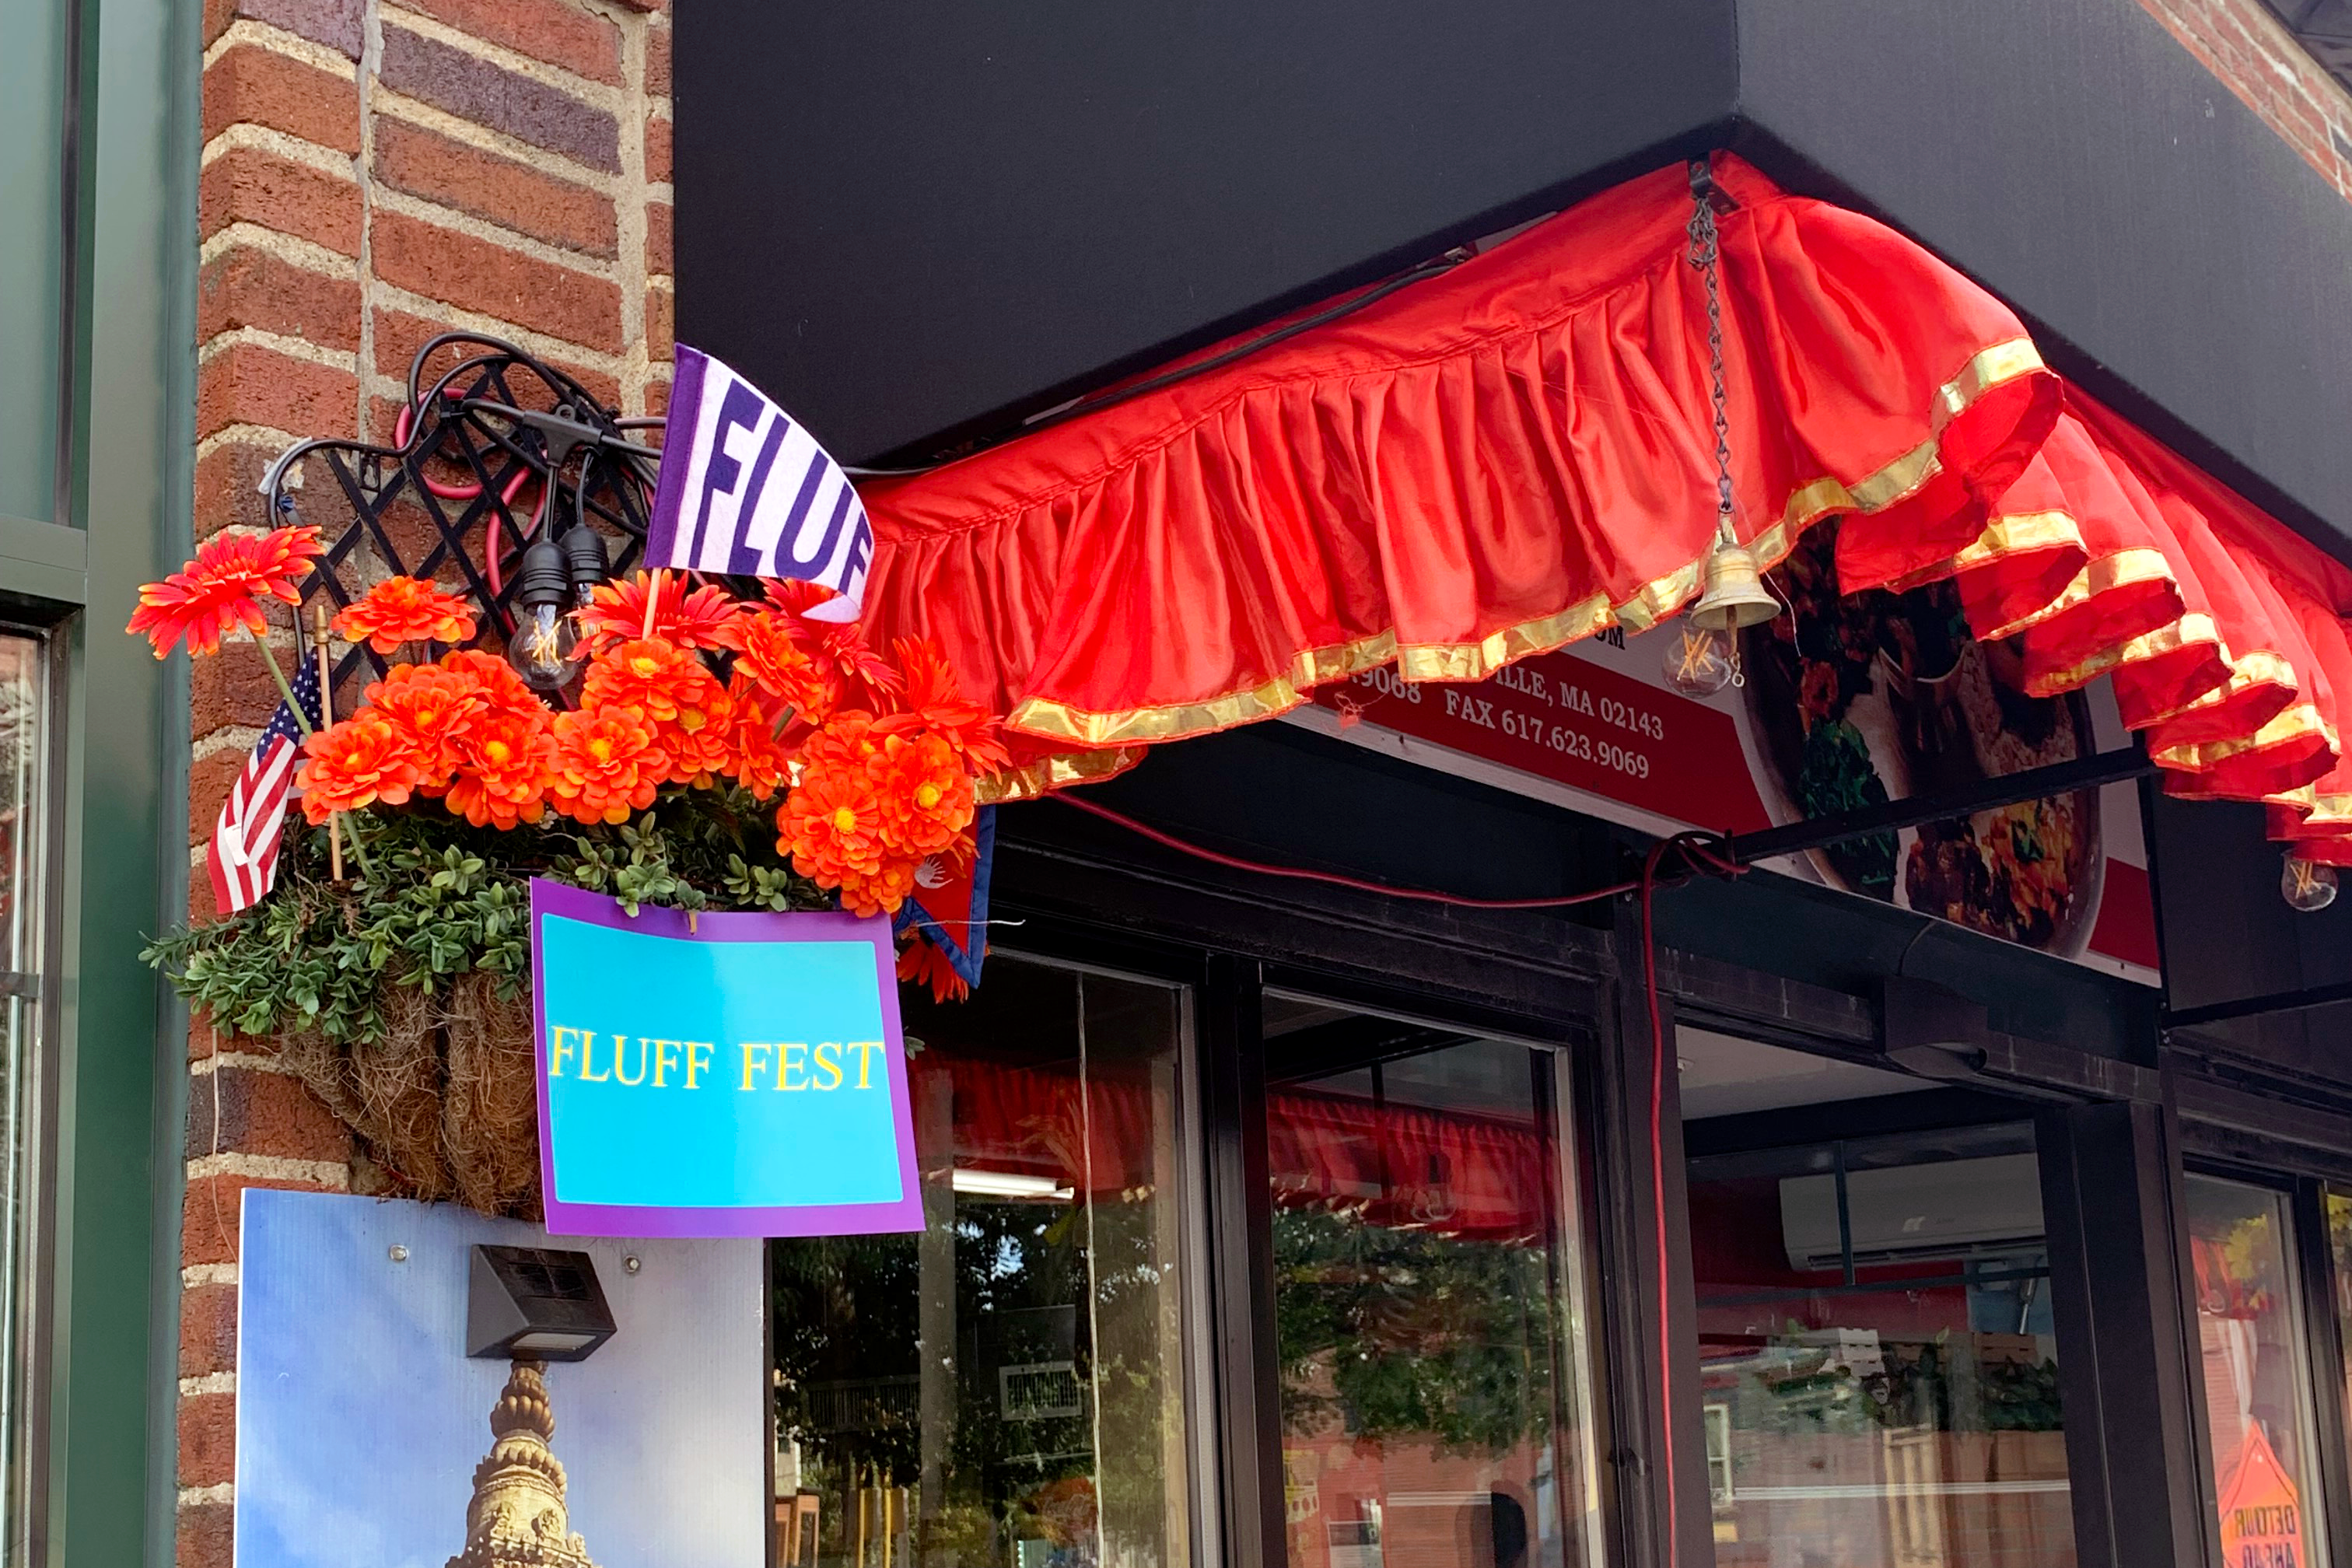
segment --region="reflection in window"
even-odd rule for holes
[[[1189,1561],[1190,1517],[1179,1074],[1183,994],[1158,985],[998,957],[971,1002],[937,1007],[909,994],[906,1005],[917,1150],[929,1225],[923,1234],[779,1242],[771,1247],[779,1436],[775,1481],[777,1563],[815,1568],[1180,1568]]]
[[[1706,1154],[1691,1162],[1689,1196],[1717,1568],[2072,1568],[2075,1557],[2039,1183],[2030,1129],[2021,1124]]]
[[[28,1474],[32,1411],[30,1372],[35,1363],[33,1295],[37,1270],[31,1264],[37,1241],[40,1076],[39,1024],[45,899],[40,878],[47,826],[41,807],[47,764],[45,646],[30,637],[0,634],[0,1447],[5,1464],[5,1492],[0,1492],[0,1521],[13,1562],[21,1551],[29,1518]]]
[[[2286,1194],[2192,1173],[2186,1184],[2207,1416],[2225,1563],[2326,1563],[2319,1508],[2307,1505],[2317,1497],[2315,1409]]]
[[[1559,1089],[1552,1052],[1272,998],[1267,1019],[1269,1157],[1289,1565],[1293,1568],[1584,1568],[1600,1561],[1580,1268]],[[1317,1073],[1314,1065],[1399,1049],[1377,1066]]]

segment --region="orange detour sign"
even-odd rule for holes
[[[2227,1568],[2310,1568],[2305,1549],[2302,1514],[2296,1488],[2276,1457],[2258,1422],[2249,1422],[2236,1469],[2221,1490],[2220,1503],[2222,1561]]]

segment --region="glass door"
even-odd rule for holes
[[[1986,1120],[1980,1096],[1962,1103],[1916,1079],[1685,1026],[1677,1030],[1715,1553],[1717,1568],[2070,1568],[2076,1562],[2038,1165],[2030,1121]]]
[[[1569,1098],[1559,1053],[1549,1048],[1382,1017],[1307,998],[1269,994],[1264,1016],[1276,1330],[1289,1568],[1599,1568],[1602,1542],[1593,1449],[1581,1231]]]

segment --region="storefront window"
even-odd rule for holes
[[[1267,1006],[1268,1126],[1288,1551],[1290,1568],[1586,1568],[1600,1562],[1576,1204],[1556,1055],[1545,1049],[1410,1026],[1277,996]],[[1378,1064],[1328,1070],[1352,1053],[1377,1053]]]
[[[1190,1561],[1194,1521],[1187,1401],[1192,1284],[1183,1135],[1184,994],[1176,988],[996,956],[971,1002],[937,1007],[909,995],[906,1016],[917,1146],[929,1224],[922,1234],[778,1242],[771,1249],[777,1396],[776,1562],[812,1568],[1180,1568]]]
[[[2315,1402],[2287,1195],[2271,1189],[2192,1173],[2185,1181],[2209,1436],[2210,1441],[2224,1562],[2314,1564],[2328,1561],[2317,1499]]]
[[[1687,1029],[1681,1038],[1708,1476],[1717,1568],[2072,1568],[2075,1555],[2037,1161],[2027,1123],[1872,1133],[1869,1126],[1904,1119],[1885,1110],[1890,1097],[1917,1091],[1918,1080]]]

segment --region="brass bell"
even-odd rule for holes
[[[1729,632],[1772,620],[1783,608],[1763,584],[1756,556],[1748,547],[1731,541],[1727,529],[1703,564],[1703,594],[1688,613],[1691,623],[1702,628],[1718,632]]]

